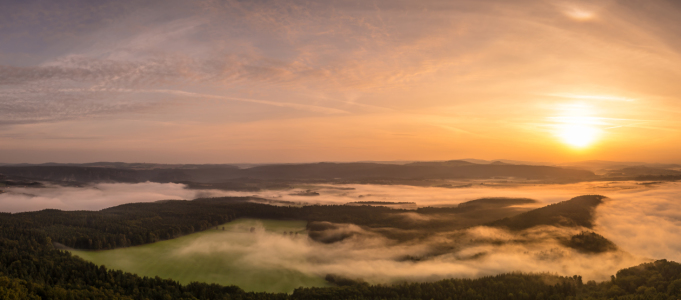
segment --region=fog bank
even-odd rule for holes
[[[69,187],[50,185],[40,188],[21,188],[17,187],[3,188],[4,192],[0,194],[0,212],[18,212],[35,211],[45,209],[76,210],[99,210],[127,203],[150,202],[161,200],[190,200],[199,197],[209,197],[222,196],[221,191],[213,190],[194,190],[186,189],[184,184],[146,182],[133,184],[125,183],[103,183],[90,185],[83,187]]]
[[[356,184],[340,185],[303,185],[291,190],[264,190],[256,192],[187,189],[184,184],[147,182],[134,184],[126,183],[104,183],[88,185],[83,187],[69,187],[50,185],[40,188],[3,187],[4,193],[0,193],[0,212],[22,212],[46,209],[75,210],[98,210],[127,203],[142,202],[151,202],[161,200],[189,200],[201,197],[237,196],[242,197],[251,196],[280,201],[287,201],[302,204],[344,204],[349,202],[364,201],[413,202],[418,206],[441,206],[456,205],[460,203],[485,197],[506,197],[531,198],[539,201],[538,206],[566,200],[579,195],[597,193],[607,195],[624,191],[649,189],[646,187],[629,182],[607,183],[602,182],[556,185],[507,184],[495,186],[476,183],[463,188],[421,187],[417,186]],[[302,196],[295,193],[309,189],[318,192],[320,196]]]
[[[558,229],[554,227],[537,228],[520,234],[515,234],[502,229],[480,227],[440,234],[427,239],[406,243],[398,243],[368,231],[332,244],[318,243],[304,237],[293,237],[265,230],[257,224],[253,224],[257,229],[255,233],[234,231],[226,233],[224,238],[207,237],[199,238],[175,250],[174,257],[180,259],[202,255],[210,255],[224,257],[239,257],[234,265],[249,266],[255,270],[293,270],[307,274],[322,277],[333,274],[353,279],[360,279],[374,284],[393,283],[405,281],[430,281],[448,278],[472,278],[515,271],[530,272],[543,272],[564,275],[582,275],[585,280],[606,280],[618,270],[645,261],[621,251],[598,254],[585,254],[561,245],[553,237],[578,233],[580,229]],[[450,252],[430,257],[426,256],[437,248],[448,248]],[[413,261],[405,257],[423,257]],[[363,231],[359,227],[350,230]],[[244,236],[249,239],[243,243]]]
[[[622,248],[635,255],[653,259],[667,259],[681,262],[681,196],[681,183],[665,183],[658,187],[639,190],[629,190],[621,191],[612,195],[610,201],[607,201],[597,209],[596,222],[596,230]]]

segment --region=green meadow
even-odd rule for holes
[[[289,293],[298,287],[327,286],[322,274],[306,274],[300,271],[296,267],[305,263],[305,254],[295,250],[300,243],[306,243],[305,221],[284,221],[272,220],[240,219],[205,231],[170,240],[140,246],[102,251],[70,251],[75,255],[92,262],[109,268],[122,270],[143,276],[167,278],[186,284],[194,281],[227,285],[236,285],[247,291],[285,292]]]

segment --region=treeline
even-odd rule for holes
[[[657,261],[621,270],[608,281],[598,283],[593,280],[583,284],[581,276],[564,277],[546,274],[505,274],[477,279],[451,279],[428,283],[407,283],[395,285],[371,285],[364,283],[358,283],[353,285],[333,288],[300,288],[295,290],[291,299],[396,299],[542,299],[581,299],[674,300],[681,297],[681,264],[664,260]]]
[[[181,284],[171,279],[151,278],[113,270],[87,262],[66,252],[54,249],[49,237],[38,231],[11,227],[2,225],[0,231],[0,299],[182,299],[294,299],[298,300],[317,299],[424,299],[526,299],[531,300],[552,299],[676,299],[681,296],[681,264],[662,260],[619,271],[610,281],[599,283],[592,281],[583,284],[581,276],[564,277],[547,274],[505,274],[477,279],[450,279],[426,283],[407,283],[392,285],[371,285],[363,282],[351,281],[344,286],[321,288],[298,288],[290,295],[282,294],[244,292],[240,287],[201,283]]]
[[[519,274],[505,274],[477,279],[451,279],[425,283],[407,283],[395,285],[370,285],[365,283],[349,286],[330,288],[300,288],[295,290],[291,298],[303,300],[322,299],[452,299],[571,299],[578,295],[583,288],[583,284],[580,276],[568,277],[562,277],[553,275],[533,274]]]

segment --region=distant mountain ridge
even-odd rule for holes
[[[0,166],[0,174],[35,180],[43,180],[73,182],[143,182],[147,181],[160,182],[182,182],[215,183],[239,179],[262,180],[339,180],[395,179],[414,180],[424,179],[503,178],[573,180],[593,179],[596,175],[590,171],[547,166],[515,165],[504,163],[479,164],[458,160],[439,162],[416,162],[403,165],[371,163],[335,163],[283,164],[256,166],[245,169],[230,165],[180,165],[176,168],[170,168],[168,164],[154,169],[149,165],[124,164],[120,163],[97,163],[78,165],[36,165]]]
[[[171,182],[193,184],[192,188],[205,188],[201,184],[222,184],[220,188],[224,188],[224,184],[229,182],[229,189],[250,190],[257,189],[254,185],[259,185],[264,182],[283,181],[310,181],[383,182],[396,181],[509,178],[518,179],[566,181],[583,181],[599,179],[608,180],[621,180],[668,181],[681,179],[681,164],[651,164],[631,162],[587,161],[556,165],[507,160],[496,160],[460,159],[444,161],[351,162],[345,163],[328,162],[289,164],[181,164],[130,163],[118,162],[98,162],[79,164],[48,163],[42,164],[0,164],[0,173],[11,177],[15,180],[36,180],[85,183],[94,182]]]
[[[584,161],[556,164],[556,166],[571,168],[583,169],[597,172],[598,171],[602,172],[623,169],[635,167],[643,167],[655,169],[676,169],[681,168],[681,164],[665,163],[657,163],[635,162],[620,162],[614,161],[592,160]]]
[[[53,163],[31,164],[24,163],[18,164],[7,164],[0,163],[0,166],[17,167],[96,167],[103,168],[126,169],[144,170],[161,169],[196,169],[219,168],[238,168],[238,165],[226,164],[167,164],[145,163],[107,162],[95,162],[91,163]]]

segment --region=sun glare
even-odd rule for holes
[[[587,125],[579,124],[563,124],[559,130],[559,136],[565,143],[578,148],[582,148],[586,147],[590,145],[596,140],[598,133],[598,129]]]
[[[601,119],[594,116],[595,110],[593,106],[583,103],[574,103],[559,105],[559,116],[553,117],[555,123],[555,135],[564,143],[574,148],[585,148],[593,144],[599,137],[601,133],[599,126],[601,123]]]

